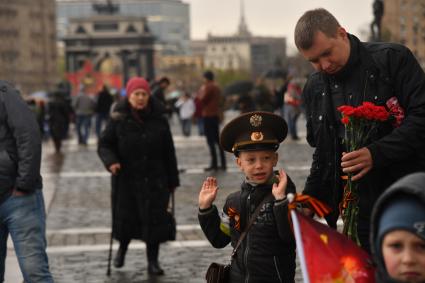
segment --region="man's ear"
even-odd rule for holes
[[[274,166],[276,166],[278,161],[278,154],[279,153],[275,152],[275,159],[273,165]]]
[[[346,30],[344,30],[346,29],[342,27],[338,27],[337,30],[336,34],[338,38],[339,37],[340,37],[344,39],[348,38],[348,35]]]

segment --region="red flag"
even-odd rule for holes
[[[375,282],[374,276],[375,270],[369,255],[348,238],[329,227],[292,210],[291,212],[297,244],[298,253],[301,261],[301,266],[303,270],[304,282],[316,283],[333,282],[344,283],[342,282],[371,283]]]

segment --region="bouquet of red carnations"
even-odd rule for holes
[[[390,114],[384,106],[378,106],[370,102],[363,102],[363,104],[357,107],[345,105],[338,107],[338,111],[342,112],[342,117],[341,121],[345,127],[345,133],[344,142],[348,153],[359,149],[369,144],[371,136],[377,128],[379,123],[389,120]],[[344,188],[343,200],[340,206],[341,215],[344,223],[343,232],[347,236],[360,246],[357,230],[358,200],[358,184],[354,181],[351,180],[353,174],[349,172],[347,177],[346,175],[347,182]]]

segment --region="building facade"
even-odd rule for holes
[[[423,68],[425,69],[425,1],[421,0],[384,0],[384,14],[382,20],[382,39],[386,41],[397,42],[407,46],[414,54]]]
[[[145,18],[114,15],[115,14],[101,14],[96,16],[71,19],[68,26],[68,32],[63,38],[65,45],[66,71],[69,73],[75,73],[84,68],[88,61],[93,66],[94,70],[103,74],[113,74],[122,76],[122,82],[124,85],[131,76],[143,76],[147,78],[154,78],[153,58],[154,54],[154,39],[147,26]]]
[[[150,31],[155,37],[155,50],[162,54],[168,55],[173,54],[180,55],[189,54],[190,49],[189,45],[190,41],[190,24],[189,5],[179,0],[114,0],[112,3],[118,7],[116,14],[123,16],[145,17]],[[61,39],[65,36],[71,18],[79,18],[93,16],[99,14],[94,3],[107,2],[105,1],[75,0],[57,0],[57,24],[58,38]]]
[[[0,78],[11,82],[17,86],[23,94],[28,94],[42,90],[51,90],[57,81],[56,51],[55,0],[16,0],[12,1],[0,0],[0,39],[2,43],[0,46]]]
[[[208,34],[206,48],[204,58],[204,64],[205,68],[209,68],[223,70],[241,70],[249,72],[254,78],[263,74],[277,64],[282,63],[286,60],[286,38],[282,37],[266,37],[254,36],[249,30],[245,20],[244,14],[243,1],[241,1],[241,14],[239,26],[236,34],[231,36],[216,36]]]

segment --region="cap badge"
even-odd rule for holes
[[[261,125],[262,121],[262,116],[258,115],[259,114],[254,114],[254,115],[250,117],[250,124],[254,127],[259,127]]]
[[[414,228],[416,229],[418,234],[422,234],[424,232],[425,228],[425,222],[415,222],[414,224]]]
[[[254,141],[262,141],[264,138],[264,136],[262,132],[252,132],[251,135],[251,140]]]

